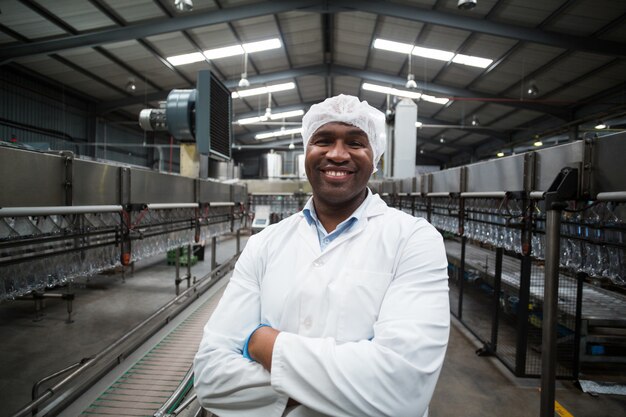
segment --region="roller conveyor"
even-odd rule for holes
[[[194,305],[189,307],[196,310],[169,332],[157,343],[150,347],[138,348],[147,352],[93,400],[86,401],[94,392],[89,392],[66,411],[63,416],[107,417],[116,416],[153,416],[174,393],[185,379],[201,340],[204,326],[217,305],[225,287],[224,284],[198,306]],[[223,277],[221,282],[217,283],[218,287],[228,279]],[[81,403],[88,403],[86,407],[76,406]],[[73,412],[79,408],[83,410],[80,414]]]

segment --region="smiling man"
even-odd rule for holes
[[[386,146],[384,114],[355,97],[340,95],[313,106],[303,118],[303,136],[306,172],[314,193],[302,211],[250,238],[216,311],[206,325],[203,340],[194,362],[196,392],[202,405],[219,416],[300,417],[327,416],[427,416],[429,403],[443,363],[449,332],[449,310],[446,256],[441,236],[429,223],[389,207],[366,187]]]

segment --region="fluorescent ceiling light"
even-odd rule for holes
[[[400,53],[409,54],[414,47],[412,44],[408,44],[376,38],[373,44],[374,48],[379,49]]]
[[[494,61],[490,59],[472,56],[460,54],[456,54],[452,60],[452,62],[465,65],[477,67],[481,68],[485,68],[489,66],[492,62]]]
[[[244,52],[251,53],[280,48],[282,45],[278,37],[270,39],[256,42],[233,45],[225,47],[217,48],[203,51],[203,53],[197,52],[169,57],[165,58],[173,65],[182,65],[204,61],[205,59],[213,60],[233,56],[242,55]]]
[[[241,90],[237,92],[232,92],[232,98],[240,98],[270,93],[288,90],[295,89],[295,83],[291,82],[286,83],[278,84],[269,86],[254,88],[253,89]]]
[[[297,128],[289,129],[283,129],[276,131],[266,132],[255,135],[255,139],[265,139],[270,138],[290,135],[295,134],[301,134],[302,130],[302,126]]]
[[[411,54],[423,57],[433,59],[444,61],[450,61],[454,57],[454,53],[452,52],[437,49],[427,48],[415,46]]]
[[[363,83],[362,87],[364,90],[382,93],[383,94],[388,94],[396,96],[409,98],[414,99],[419,99],[422,95],[421,93],[412,91],[401,90],[394,88],[368,83]]]
[[[601,130],[602,129],[606,129],[607,127],[607,125],[603,122],[599,122],[595,127],[595,129]]]
[[[305,112],[301,109],[295,110],[286,112],[278,113],[274,113],[270,115],[269,119],[274,120],[284,119],[292,117],[302,116]],[[246,118],[237,120],[237,123],[241,125],[246,124],[262,122],[268,119],[263,116],[258,116],[256,117]]]
[[[504,157],[504,153],[503,152],[499,152],[495,155],[498,157]]]
[[[449,99],[445,98],[440,98],[412,91],[402,90],[390,87],[382,86],[374,84],[368,83],[363,83],[362,87],[364,90],[382,93],[382,94],[386,94],[414,99],[420,99],[434,103],[443,105],[448,103]]]
[[[430,95],[422,94],[421,98],[422,100],[438,104],[444,105],[448,103],[450,99],[446,98],[441,98],[435,97]]]
[[[242,44],[242,47],[245,52],[250,53],[258,52],[268,50],[280,48],[282,45],[278,38],[274,38],[267,40],[249,43]]]
[[[239,55],[243,55],[244,51],[241,45],[234,45],[232,46],[223,47],[204,51],[204,55],[210,60]]]
[[[482,68],[488,67],[493,61],[492,59],[485,58],[462,54],[454,54],[456,52],[418,46],[377,38],[373,44],[374,48],[386,50],[406,54],[410,54],[431,59],[449,62]]]
[[[205,61],[205,56],[199,52],[185,54],[169,57],[166,58],[168,62],[175,66],[184,65],[197,62]]]
[[[538,141],[540,140],[536,141],[532,144],[537,147],[543,146],[543,145],[542,141]]]

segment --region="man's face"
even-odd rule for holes
[[[312,186],[316,201],[335,206],[349,204],[362,194],[373,171],[373,152],[367,136],[364,131],[354,126],[338,122],[332,122],[319,127],[311,137],[307,145],[305,161],[305,168],[307,176]]]

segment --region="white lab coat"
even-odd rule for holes
[[[429,402],[442,366],[449,334],[449,307],[446,257],[442,237],[426,220],[412,217],[388,206],[376,195],[369,195],[365,212],[360,220],[321,252],[316,229],[308,224],[302,213],[298,213],[250,238],[239,260],[223,297],[204,330],[204,336],[194,362],[195,388],[202,405],[221,417],[242,416],[281,417],[289,396],[302,404],[289,413],[289,417],[336,416],[362,416],[419,417],[427,415]],[[260,322],[281,330],[274,346],[271,375],[259,364],[243,358],[241,353],[245,339]]]

